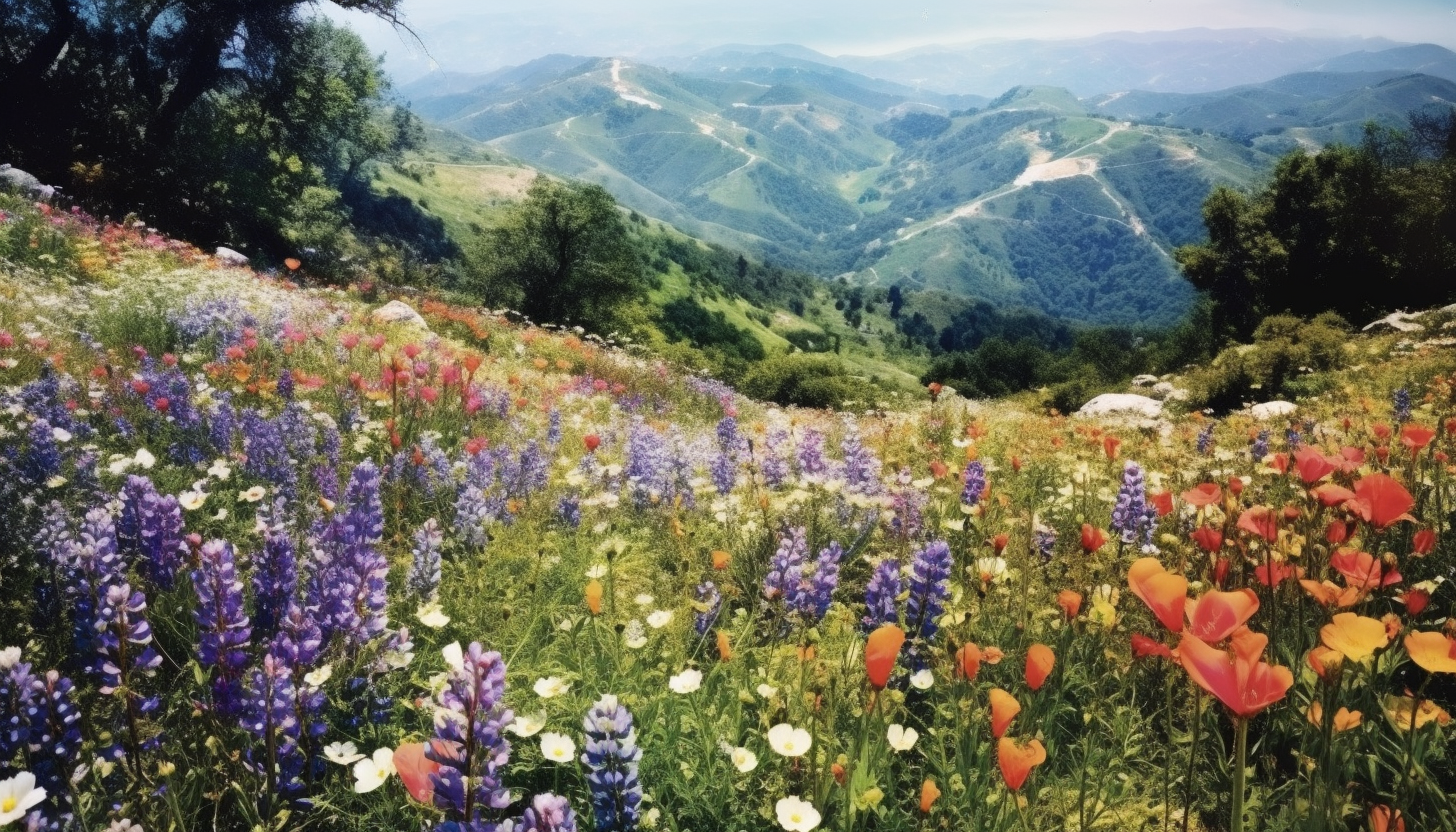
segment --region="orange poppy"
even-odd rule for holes
[[[393,753],[393,763],[408,793],[413,800],[426,805],[432,805],[434,785],[431,776],[440,770],[440,764],[426,757],[424,743],[406,743],[399,746]]]
[[[1274,561],[1258,565],[1254,570],[1256,578],[1265,586],[1277,586],[1292,578],[1301,578],[1304,573],[1302,567],[1297,567],[1286,562]]]
[[[1321,640],[1325,646],[1352,660],[1359,661],[1371,657],[1376,649],[1384,648],[1389,642],[1384,624],[1379,620],[1349,612],[1334,615],[1332,622],[1323,626],[1320,632]]]
[[[989,646],[981,650],[981,658],[984,664],[995,665],[999,663],[1004,655],[1002,650],[995,646]]]
[[[1057,602],[1067,619],[1073,619],[1077,616],[1084,597],[1079,593],[1070,589],[1064,589],[1058,593]]]
[[[602,609],[603,587],[600,581],[596,579],[592,579],[587,585],[585,591],[585,602],[592,615],[599,615]]]
[[[711,555],[713,568],[720,571],[727,569],[731,561],[731,554],[724,550],[714,550]]]
[[[989,694],[991,710],[991,729],[993,737],[998,739],[1002,737],[1015,717],[1020,713],[1021,706],[1018,700],[1011,694],[1000,688],[993,688]]]
[[[1325,537],[1326,541],[1332,545],[1337,546],[1345,542],[1349,536],[1349,526],[1344,520],[1332,520],[1326,528]]]
[[[920,810],[924,813],[929,813],[933,805],[941,795],[941,792],[934,781],[930,778],[926,778],[923,783],[921,788],[920,803]]]
[[[1403,577],[1394,568],[1387,570],[1381,562],[1369,553],[1348,549],[1340,549],[1330,556],[1330,565],[1345,578],[1348,585],[1364,589],[1371,589],[1388,586],[1400,581]]]
[[[1186,601],[1185,612],[1188,623],[1187,632],[1208,643],[1215,643],[1226,639],[1247,622],[1259,608],[1260,602],[1253,590],[1245,588],[1236,591],[1228,592],[1216,590],[1209,591],[1196,600]]]
[[[1277,541],[1278,533],[1278,513],[1265,506],[1259,505],[1243,511],[1238,519],[1237,528],[1258,536],[1269,542]]]
[[[1408,424],[1402,428],[1400,438],[1401,444],[1411,450],[1412,454],[1417,454],[1426,447],[1435,436],[1435,431],[1424,426],[1413,424]]]
[[[284,265],[291,271],[297,271],[302,265],[301,261],[295,258],[290,257],[284,259]]]
[[[1362,721],[1362,713],[1358,711],[1351,711],[1345,707],[1341,707],[1334,715],[1332,725],[1334,732],[1339,733],[1359,726]],[[1307,711],[1307,720],[1317,728],[1323,728],[1323,709],[1320,702],[1316,701],[1311,703]]]
[[[1038,691],[1043,685],[1053,669],[1055,662],[1055,654],[1048,646],[1038,643],[1031,646],[1028,650],[1025,670],[1026,680],[1031,690]]]
[[[1405,832],[1405,826],[1403,817],[1398,809],[1394,809],[1386,804],[1373,806],[1369,814],[1369,822],[1372,832]]]
[[[1414,723],[1414,727],[1418,730],[1433,721],[1442,726],[1449,724],[1451,720],[1449,713],[1430,699],[1421,699],[1418,705],[1412,697],[1387,695],[1384,701],[1384,709],[1387,717],[1392,726],[1403,732],[1408,732]]]
[[[1166,490],[1147,493],[1148,500],[1155,508],[1159,517],[1164,517],[1171,513],[1173,509],[1173,496],[1171,492]]]
[[[1122,443],[1120,439],[1110,435],[1104,437],[1103,442],[1103,448],[1106,456],[1110,461],[1118,457],[1120,447]]]
[[[721,661],[726,662],[731,660],[732,656],[732,651],[729,636],[724,630],[717,630],[716,637],[717,646]]]
[[[1189,535],[1202,551],[1209,553],[1217,552],[1222,547],[1223,535],[1220,530],[1211,526],[1201,526]]]
[[[1184,576],[1167,572],[1156,558],[1146,557],[1135,561],[1128,571],[1129,587],[1153,612],[1164,626],[1171,631],[1178,632],[1183,629],[1183,618],[1188,586],[1187,580]]]
[[[1413,535],[1412,542],[1412,553],[1416,555],[1425,555],[1433,551],[1437,540],[1435,532],[1432,529],[1426,528],[1418,531]]]
[[[1326,607],[1335,608],[1343,608],[1352,606],[1360,600],[1365,594],[1365,590],[1359,587],[1341,587],[1328,580],[1317,582],[1303,578],[1300,583],[1307,593],[1318,603]]]
[[[1181,497],[1184,502],[1196,508],[1202,508],[1218,503],[1222,497],[1222,489],[1215,483],[1203,483],[1182,493]]]
[[[1354,505],[1358,514],[1377,528],[1382,529],[1402,520],[1416,521],[1408,513],[1414,504],[1414,498],[1398,481],[1383,473],[1376,473],[1365,476],[1356,482]]]
[[[896,659],[905,639],[905,633],[899,626],[892,624],[884,624],[871,633],[867,641],[865,655],[866,671],[870,682],[875,689],[884,689],[895,666]]]
[[[981,660],[981,652],[975,643],[966,643],[955,654],[957,674],[973,682],[979,671]]]
[[[1009,541],[1009,535],[1005,533],[1001,533],[994,536],[991,540],[992,547],[996,554],[1000,554],[1005,548]]]
[[[1405,637],[1404,644],[1407,652],[1415,663],[1430,673],[1456,673],[1456,641],[1441,632],[1428,631],[1426,632],[1412,632]]]
[[[1025,782],[1033,768],[1045,762],[1046,754],[1044,747],[1038,740],[1033,739],[1023,745],[1008,737],[1003,737],[998,740],[997,751],[999,767],[1008,788],[1013,791],[1018,791]]]
[[[1089,554],[1098,551],[1107,542],[1107,537],[1104,531],[1089,524],[1083,523],[1081,530],[1081,546],[1084,552]]]
[[[1293,675],[1288,668],[1264,663],[1261,658],[1268,641],[1267,636],[1243,628],[1232,637],[1232,653],[1217,649],[1187,633],[1183,634],[1178,649],[1181,664],[1198,685],[1215,696],[1237,716],[1244,718],[1252,717],[1284,697],[1293,683]]]
[[[1306,486],[1310,486],[1327,476],[1335,470],[1336,465],[1314,447],[1305,446],[1294,452],[1294,457],[1297,471],[1301,479]]]

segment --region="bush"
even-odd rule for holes
[[[798,354],[770,357],[751,368],[743,378],[740,387],[742,393],[754,398],[773,401],[780,404],[820,408],[837,408],[847,401],[863,397],[864,387],[862,382],[849,375],[841,362],[826,356]]]
[[[1302,376],[1334,370],[1341,366],[1351,327],[1333,312],[1325,312],[1308,321],[1287,314],[1266,317],[1255,329],[1253,344],[1232,346],[1222,351],[1209,366],[1193,374],[1189,384],[1192,404],[1224,411],[1238,408],[1246,401],[1293,395],[1295,386]]]

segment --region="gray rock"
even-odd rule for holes
[[[220,246],[216,248],[214,255],[217,260],[225,265],[236,267],[246,267],[250,264],[248,257],[230,248]]]
[[[28,196],[34,196],[48,199],[54,196],[56,188],[44,184],[34,176],[23,170],[16,168],[9,164],[2,164],[0,168],[0,186],[6,186]]]
[[[1290,416],[1297,411],[1297,404],[1282,399],[1253,405],[1250,409],[1250,413],[1256,420],[1265,421],[1272,419]]]
[[[1424,330],[1424,326],[1414,321],[1425,313],[1423,312],[1408,313],[1403,311],[1396,311],[1380,319],[1371,322],[1363,327],[1361,331],[1383,330],[1387,329],[1402,332],[1415,332]]]
[[[1133,394],[1106,393],[1097,396],[1082,406],[1078,411],[1078,415],[1091,416],[1129,415],[1152,419],[1158,418],[1162,414],[1163,403],[1149,397]]]
[[[393,300],[371,313],[371,319],[381,323],[398,323],[422,328],[428,330],[428,325],[419,313],[408,304],[399,300]]]
[[[1131,384],[1136,387],[1143,387],[1155,384],[1158,380],[1157,376],[1149,374],[1137,375],[1131,380]]]

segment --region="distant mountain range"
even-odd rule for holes
[[[1068,85],[1015,84],[991,100],[969,85],[919,83],[906,68],[921,60],[959,72],[947,52],[917,51],[857,70],[801,47],[725,48],[659,67],[621,59],[554,55],[478,76],[434,73],[401,89],[422,117],[544,170],[602,183],[626,205],[706,239],[753,251],[776,262],[865,283],[934,289],[1101,323],[1167,323],[1177,318],[1192,297],[1170,260],[1172,247],[1201,238],[1200,202],[1214,183],[1253,184],[1288,149],[1357,138],[1367,119],[1396,123],[1412,108],[1456,101],[1456,54],[1437,46],[1388,46],[1383,42],[1296,38],[1280,43],[1268,32],[1243,37],[1197,31],[1171,42],[1122,35],[1039,46],[1017,64],[1010,43],[977,45],[953,54],[1007,57],[994,72],[1016,74],[1054,52],[1063,57],[1032,78],[1073,79],[1078,59],[1086,61],[1084,77]],[[1101,85],[1105,79],[1155,78],[1146,90]],[[1292,74],[1249,80],[1255,59]],[[1197,55],[1229,61],[1200,71],[1190,63]],[[1225,89],[1202,88],[1214,77],[1239,79]],[[1168,72],[1151,76],[1159,61],[1169,61]]]

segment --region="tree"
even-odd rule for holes
[[[487,299],[512,303],[537,322],[577,323],[600,328],[613,324],[622,304],[641,296],[647,287],[643,259],[634,238],[630,237],[614,200],[602,187],[592,184],[559,182],[539,174],[529,187],[525,199],[508,213],[501,223],[478,239],[470,254],[474,269],[470,287]]]

